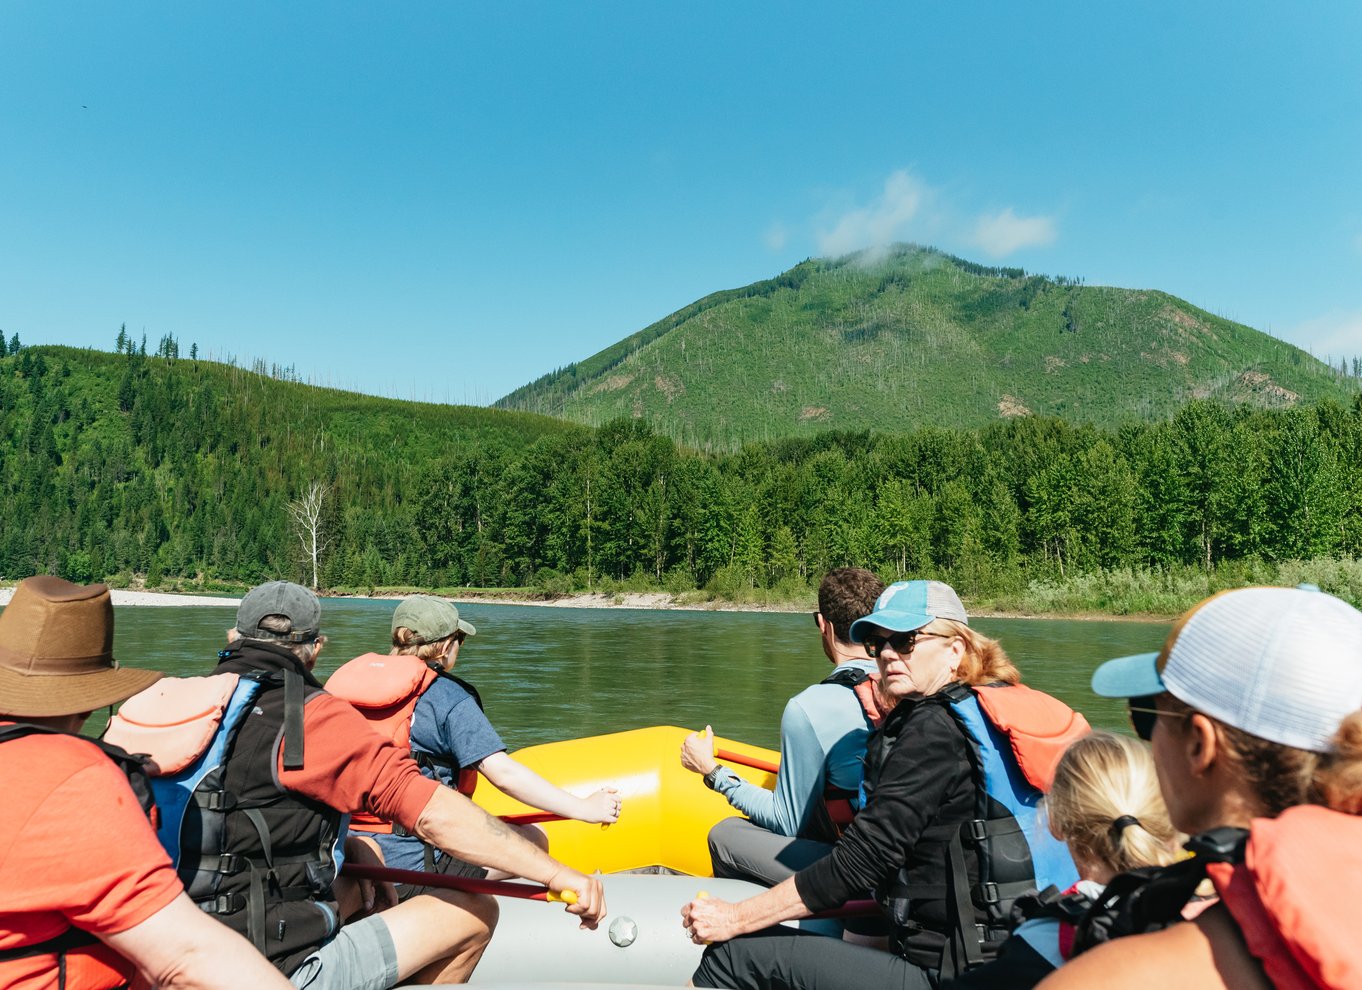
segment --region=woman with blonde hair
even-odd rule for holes
[[[693,978],[694,985],[739,988],[932,988],[944,976],[983,964],[1006,936],[1007,907],[1023,890],[1052,883],[1065,888],[1079,879],[1066,849],[1037,826],[1035,815],[1041,789],[1026,779],[1013,747],[1035,756],[1042,777],[1053,768],[1058,749],[1047,756],[1029,749],[1031,738],[1066,739],[1087,732],[1087,723],[1057,700],[1021,686],[1019,673],[997,643],[973,629],[954,589],[936,581],[906,581],[887,587],[870,614],[851,623],[850,634],[878,664],[881,690],[895,705],[868,745],[863,807],[827,856],[765,892],[737,904],[698,898],[682,908],[683,925],[694,942],[710,943]],[[859,899],[872,889],[890,930],[889,951],[775,926]],[[1024,735],[1020,723],[1033,723],[1038,712],[1046,723],[1043,734]],[[1011,724],[1010,747],[999,726]]]
[[[1114,876],[1131,870],[1166,865],[1178,857],[1177,834],[1160,794],[1153,759],[1144,743],[1108,732],[1094,732],[1070,745],[1060,760],[1045,803],[1050,832],[1067,845],[1082,879],[1064,892],[1054,888],[1018,902],[1017,912],[1027,917],[1000,950],[998,959],[943,986],[974,990],[995,987],[1028,990],[1072,956],[1075,920],[1088,908]]]
[[[1167,918],[1134,919],[1168,927],[1120,938],[1081,955],[1044,982],[1046,990],[1100,986],[1124,990],[1200,988],[1362,988],[1362,953],[1356,952],[1352,916],[1338,901],[1362,881],[1362,655],[1362,612],[1312,587],[1239,589],[1208,598],[1179,620],[1161,652],[1108,661],[1094,674],[1093,689],[1101,695],[1128,698],[1136,732],[1150,741],[1162,792],[1173,823],[1205,851],[1199,856],[1222,901],[1186,923]]]

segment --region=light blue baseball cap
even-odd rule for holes
[[[948,619],[968,624],[968,617],[958,595],[949,585],[938,581],[916,580],[892,583],[880,594],[871,613],[854,621],[851,625],[849,633],[851,641],[859,643],[873,626],[896,632],[906,632],[922,628],[937,619]]]

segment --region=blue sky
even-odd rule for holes
[[[1114,285],[1161,289],[1334,358],[1362,354],[1362,11],[1358,3],[927,3],[430,3],[80,3],[10,0],[0,6],[0,330],[31,342],[111,348],[120,323],[154,343],[167,332],[206,355],[293,365],[305,380],[404,398],[485,403],[558,366],[593,353],[706,293],[771,276],[807,258],[911,239],[975,260]]]

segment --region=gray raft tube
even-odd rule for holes
[[[500,919],[489,946],[468,982],[505,989],[546,990],[557,988],[579,990],[582,985],[607,985],[615,987],[685,986],[698,965],[703,948],[688,940],[681,926],[681,908],[701,891],[733,903],[762,892],[766,888],[744,881],[677,875],[611,874],[602,876],[609,915],[595,932],[580,930],[572,918],[564,916],[562,905],[500,897]],[[841,932],[836,922],[805,922],[800,927],[835,935]]]

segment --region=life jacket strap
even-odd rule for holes
[[[229,811],[237,807],[238,802],[235,795],[223,790],[196,790],[191,796],[191,800],[196,807],[202,810],[221,812]]]
[[[303,722],[304,682],[302,676],[293,670],[285,668],[284,673],[285,707],[284,712],[283,763],[284,770],[298,770],[304,767],[304,727]]]
[[[1119,874],[1110,881],[1077,926],[1072,950],[1074,956],[1114,938],[1160,930],[1182,920],[1182,911],[1207,875],[1207,865],[1211,863],[1238,863],[1243,861],[1248,835],[1247,830],[1224,826],[1192,837],[1184,846],[1196,855],[1163,867],[1146,867]]]
[[[73,926],[55,936],[38,943],[8,949],[0,950],[0,962],[30,957],[35,955],[54,954],[60,955],[72,949],[93,944],[98,940],[88,932]]]
[[[953,907],[957,919],[948,946],[943,950],[941,972],[942,980],[952,978],[959,973],[981,965],[985,960],[982,943],[984,933],[981,926],[976,924],[962,842],[957,839],[951,842],[948,875],[948,910]]]

